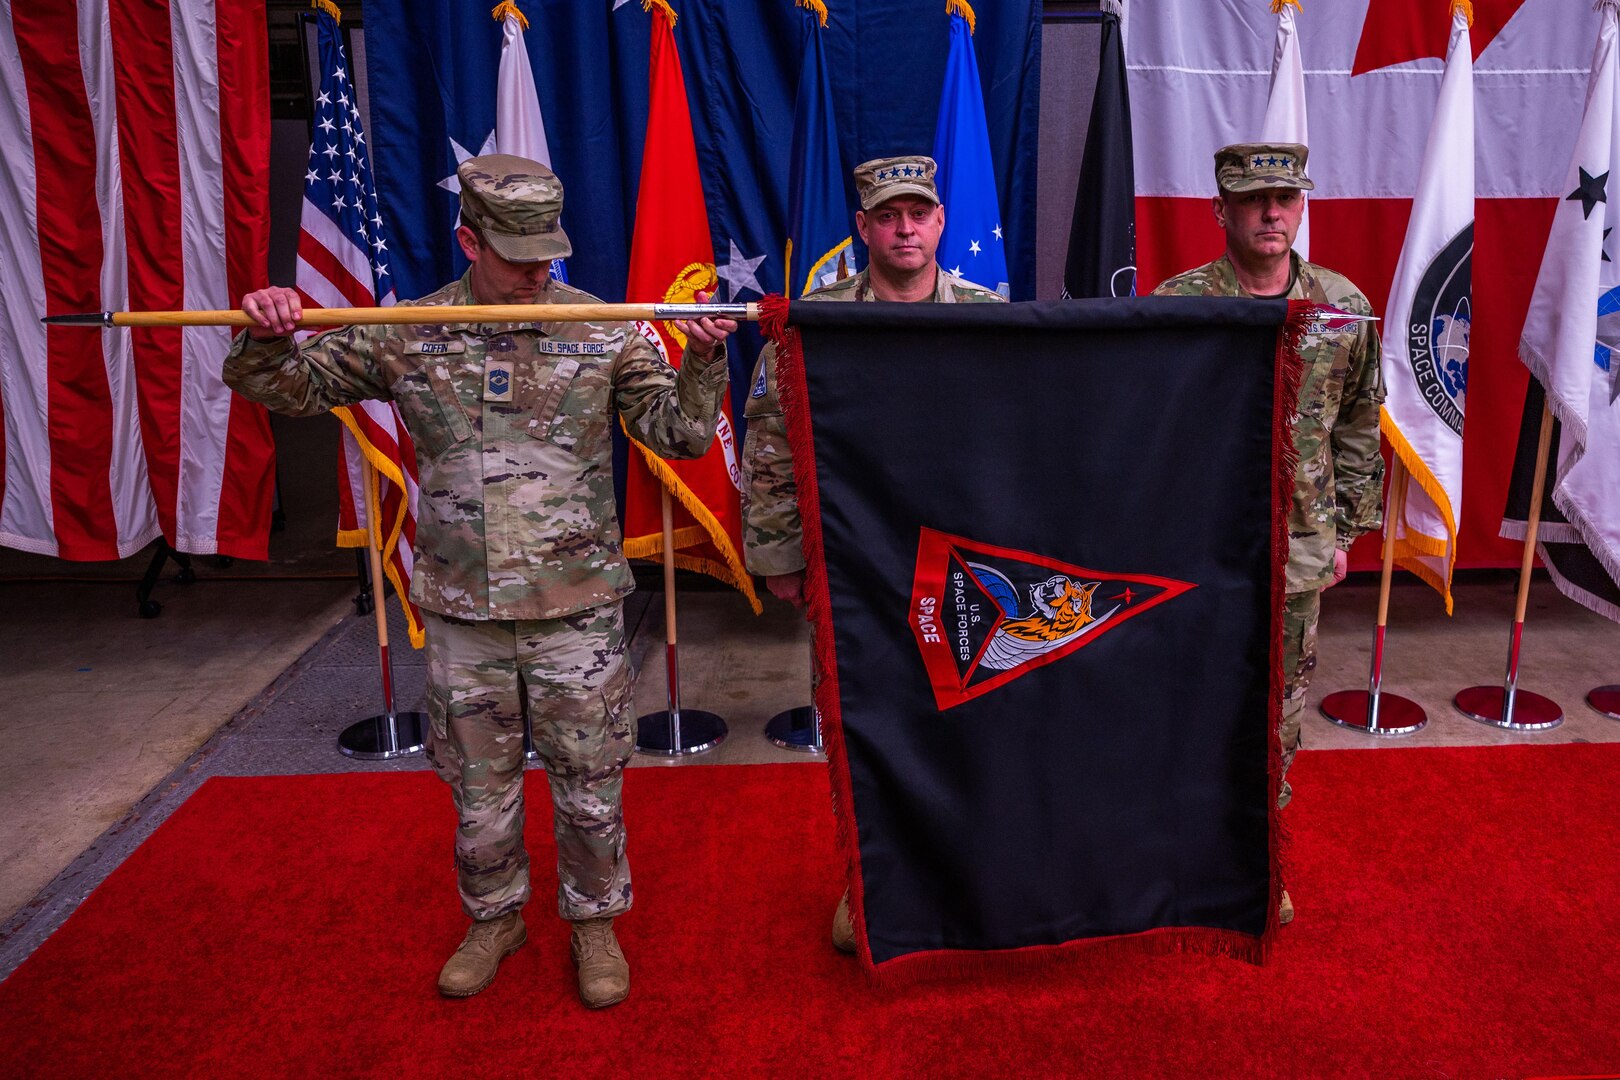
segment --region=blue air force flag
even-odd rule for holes
[[[953,0],[949,49],[937,123],[933,155],[937,163],[936,183],[945,211],[945,225],[937,256],[939,263],[953,273],[1009,296],[1009,277],[1004,250],[1001,219],[982,92],[970,24],[961,12],[972,12],[962,0]]]
[[[1553,501],[1613,580],[1620,581],[1620,357],[1620,255],[1613,252],[1614,230],[1620,215],[1614,196],[1617,159],[1620,155],[1620,60],[1617,56],[1617,0],[1603,0],[1600,31],[1592,68],[1585,111],[1565,180],[1566,195],[1558,204],[1520,342],[1520,356],[1546,392],[1548,406],[1562,424]],[[1581,602],[1582,594],[1565,590],[1571,598]]]

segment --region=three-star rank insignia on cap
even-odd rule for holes
[[[1136,617],[1196,587],[1191,583],[1145,574],[1094,571],[1036,554],[989,545],[922,527],[908,617],[939,709],[945,710],[1004,685],[1040,667],[1063,658]]]
[[[512,387],[513,371],[511,362],[490,360],[486,364],[486,376],[484,400],[494,402],[508,402],[512,400]]]

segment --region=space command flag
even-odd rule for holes
[[[785,303],[773,297],[763,320],[781,348],[780,380],[799,484],[826,739],[861,951],[880,976],[902,978],[988,956],[1016,963],[1050,948],[1074,948],[1076,962],[1100,949],[1192,949],[1263,960],[1280,899],[1274,822],[1283,576],[1294,468],[1289,427],[1299,379],[1292,332],[1313,316],[1309,304],[1208,298],[1155,298],[1006,305]]]

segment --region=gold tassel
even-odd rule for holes
[[[677,18],[676,13],[668,0],[642,0],[642,7],[645,12],[651,13],[655,7],[661,10],[667,17],[672,28],[676,24]]]
[[[1280,14],[1285,7],[1291,6],[1300,11],[1300,4],[1299,0],[1272,0],[1271,7],[1272,14]]]
[[[337,4],[330,0],[311,0],[311,7],[319,10],[331,16],[335,22],[341,23],[341,12]]]
[[[1452,9],[1453,14],[1460,10],[1464,13],[1469,27],[1472,28],[1474,21],[1474,14],[1472,0],[1453,0]]]
[[[492,10],[492,18],[497,21],[504,21],[505,17],[512,16],[516,18],[521,28],[526,31],[529,29],[529,23],[527,19],[512,0],[505,0]]]
[[[966,0],[947,0],[946,7],[947,14],[954,15],[961,15],[967,23],[971,35],[976,31],[976,17],[973,9]]]
[[[824,28],[828,25],[828,11],[824,0],[795,0],[796,6],[814,12],[818,17],[820,26]]]

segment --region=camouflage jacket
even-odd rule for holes
[[[394,400],[416,445],[420,485],[411,599],[427,610],[468,620],[557,618],[614,600],[634,590],[615,509],[610,420],[615,409],[631,434],[659,454],[679,458],[700,456],[710,445],[728,380],[723,347],[707,364],[691,358],[677,373],[630,323],[543,322],[512,325],[459,324],[338,328],[298,346],[289,338],[265,343],[240,335],[224,363],[224,380],[236,391],[288,416],[312,415],[366,398]],[[466,277],[416,302],[424,305],[472,303],[470,285]],[[552,280],[538,302],[597,303],[589,294]],[[485,393],[487,363],[511,362],[510,394]]]
[[[1377,323],[1363,322],[1345,328],[1306,335],[1299,350],[1305,365],[1293,434],[1299,457],[1294,503],[1288,520],[1291,538],[1286,588],[1291,592],[1319,589],[1331,583],[1334,548],[1347,549],[1358,536],[1381,525],[1381,500],[1384,463],[1380,453],[1379,414],[1384,397]],[[1287,297],[1311,300],[1357,314],[1373,314],[1369,301],[1347,278],[1324,268],[1293,256],[1294,280]],[[1227,255],[1168,280],[1153,291],[1155,295],[1247,296]]]
[[[791,573],[805,568],[796,484],[784,419],[778,397],[775,343],[767,343],[760,353],[745,411],[747,422],[743,467],[743,536],[746,566],[752,573],[769,576]],[[932,303],[1003,302],[1001,295],[939,269]],[[805,295],[804,300],[865,302],[874,300],[867,269]]]

